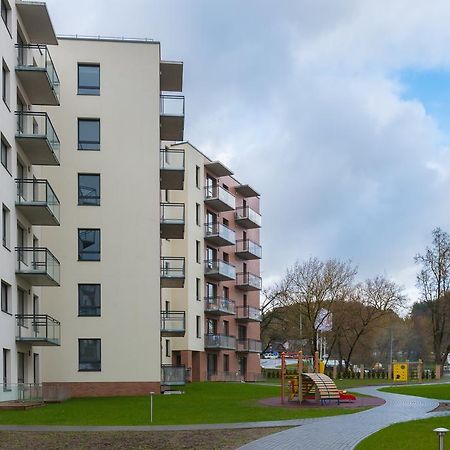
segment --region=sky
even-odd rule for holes
[[[414,255],[423,251],[431,241],[431,230],[438,226],[450,232],[450,29],[450,2],[446,0],[278,0],[130,0],[126,2],[113,0],[46,0],[56,32],[62,34],[144,37],[161,41],[162,59],[183,61],[186,104],[185,138],[206,154],[227,164],[241,182],[248,183],[261,193],[263,262],[262,275],[266,286],[281,277],[288,266],[312,256],[350,260],[358,267],[360,280],[377,275],[384,275],[402,285],[412,301],[416,299]]]

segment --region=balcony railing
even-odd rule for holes
[[[234,266],[224,261],[220,260],[205,260],[204,265],[205,263],[205,275],[216,280],[221,281],[234,280],[236,277],[236,272]]]
[[[166,386],[175,386],[184,385],[186,381],[186,369],[184,365],[167,365],[161,365],[161,385]]]
[[[161,189],[168,190],[183,190],[185,168],[185,154],[183,149],[160,149],[160,177]]]
[[[261,228],[261,215],[253,209],[247,206],[241,206],[236,208],[235,217],[236,223],[245,228],[251,229],[252,228]]]
[[[43,395],[43,388],[41,384],[31,383],[15,383],[3,382],[0,386],[0,402],[7,402],[18,401],[26,403],[35,402],[41,402],[44,400]]]
[[[185,278],[185,257],[162,257],[160,260],[160,267],[161,287],[183,287]]]
[[[236,309],[235,302],[229,299],[221,297],[205,297],[205,312],[210,314],[223,315],[231,315],[235,314]]]
[[[248,239],[243,240],[238,240],[236,243],[236,255],[243,259],[249,260],[256,259],[261,259],[262,255],[262,247],[255,242]]]
[[[229,349],[236,350],[236,339],[234,336],[230,336],[218,334],[205,334],[205,348],[212,349]]]
[[[236,320],[248,321],[261,322],[262,318],[261,309],[250,306],[239,306],[237,309],[237,313]]]
[[[46,45],[34,44],[16,44],[17,60],[16,72],[24,87],[32,104],[47,105],[59,105],[59,101],[60,81],[56,71],[49,51]]]
[[[184,134],[185,99],[184,96],[178,95],[161,95],[160,100],[160,122],[161,126],[160,131],[160,139],[170,141],[179,141],[183,140]]]
[[[60,280],[60,264],[56,257],[46,248],[36,247],[16,247],[16,274],[26,278],[32,286],[59,286]]]
[[[17,192],[16,207],[25,215],[32,225],[59,225],[60,211],[60,204],[56,195],[47,180],[33,179],[16,179]]]
[[[217,223],[205,223],[205,240],[217,246],[227,246],[236,244],[235,232],[224,224],[215,222]]]
[[[185,311],[161,311],[161,335],[164,337],[181,337],[185,335]]]
[[[253,290],[262,290],[262,278],[252,273],[246,272],[242,272],[237,274],[236,283],[236,287],[242,290],[250,291]]]
[[[235,209],[235,197],[228,191],[221,186],[207,186],[204,188],[205,192],[205,204],[214,209],[220,212],[231,211]]]
[[[61,337],[60,332],[60,322],[47,315],[40,315],[17,314],[16,316],[16,341],[24,343],[28,343],[34,346],[59,346]]]
[[[261,341],[253,339],[244,338],[242,339],[238,339],[237,342],[237,347],[236,351],[240,352],[261,353],[262,351],[262,345]]]
[[[60,141],[46,112],[16,112],[17,127],[16,138],[20,145],[32,164],[37,165],[59,165],[60,149]]]
[[[166,239],[183,239],[184,235],[185,225],[185,205],[182,203],[161,203],[160,208],[161,217],[160,218],[160,224],[161,238]]]

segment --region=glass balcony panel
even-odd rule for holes
[[[235,197],[228,191],[221,186],[205,186],[205,202],[213,208],[219,211],[230,211],[235,209]]]
[[[235,314],[235,302],[226,298],[220,297],[205,297],[205,309],[207,312],[219,314],[230,315]]]
[[[205,274],[213,278],[220,280],[234,280],[236,277],[236,272],[234,266],[221,260],[205,260]]]
[[[160,260],[160,267],[161,287],[184,287],[185,271],[185,257],[162,257]]]
[[[161,365],[161,385],[166,386],[171,386],[184,385],[186,378],[186,369],[184,365]]]
[[[246,239],[247,240],[238,240],[236,244],[236,254],[244,259],[260,259],[262,256],[262,249],[260,245],[250,240]]]
[[[161,95],[160,100],[160,114],[163,116],[184,116],[185,112],[185,100],[184,96],[174,95]]]
[[[243,290],[262,290],[262,281],[261,277],[251,273],[247,272],[242,272],[237,274],[236,287]]]
[[[59,286],[60,280],[60,263],[47,248],[35,247],[16,247],[16,273],[27,277],[31,285],[38,286]]]
[[[60,322],[47,315],[34,315],[18,314],[16,317],[16,341],[27,342],[33,345],[60,345]]]
[[[261,215],[253,209],[247,206],[241,206],[236,208],[235,218],[238,224],[246,228],[257,228],[261,227]]]
[[[213,334],[205,334],[205,348],[214,349],[236,349],[236,339],[234,336],[230,336]]]
[[[236,243],[235,232],[224,224],[215,222],[217,223],[205,223],[205,238],[214,243],[215,245],[220,246],[234,245]]]
[[[184,336],[185,332],[185,311],[161,311],[161,334],[164,336],[170,336],[174,337],[179,336]]]

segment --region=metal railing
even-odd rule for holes
[[[58,260],[47,248],[39,247],[16,247],[16,273],[23,274],[38,275],[40,274],[47,275],[59,284],[60,280],[60,264]]]
[[[262,288],[262,278],[254,274],[247,272],[240,272],[242,273],[237,273],[236,277],[236,286],[247,286],[256,289],[261,290]]]
[[[51,343],[55,345],[60,345],[61,334],[60,327],[60,322],[48,315],[38,314],[37,315],[31,314],[16,314],[16,340],[24,342],[28,341],[32,342],[41,341]]]
[[[236,209],[235,216],[236,220],[244,220],[246,219],[252,222],[259,227],[261,226],[261,215],[256,211],[248,206],[238,206],[240,207],[236,207]]]
[[[205,196],[205,201],[217,199],[224,203],[233,209],[235,208],[235,199],[234,195],[222,187],[223,186],[207,186],[204,188]]]
[[[185,311],[161,311],[161,333],[185,333]]]
[[[160,260],[160,276],[163,278],[185,278],[185,257],[162,257]]]
[[[184,117],[185,113],[185,97],[181,95],[160,95],[160,112],[161,116],[169,116]]]
[[[259,340],[252,339],[248,338],[237,339],[237,349],[235,349],[239,352],[242,352],[261,353],[262,349],[262,342]]]
[[[16,204],[20,205],[43,206],[47,206],[58,221],[60,217],[60,203],[56,195],[47,180],[37,179],[15,179],[17,190]]]
[[[262,321],[262,317],[261,310],[258,308],[250,306],[238,306],[237,309],[237,319],[245,319],[257,321]]]
[[[31,402],[43,402],[43,389],[42,384],[32,383],[9,383],[8,382],[0,384],[0,402],[12,401]]]
[[[179,365],[163,364],[161,367],[161,385],[170,386],[184,385],[186,381],[186,369],[184,365]]]
[[[185,153],[183,149],[160,149],[160,170],[174,170],[183,171],[185,168]]]
[[[57,134],[47,113],[41,112],[16,111],[15,113],[17,122],[17,127],[16,136],[26,138],[31,137],[35,138],[46,139],[52,151],[58,160],[59,162],[60,152],[60,141]]]
[[[232,245],[235,244],[236,240],[235,235],[235,231],[234,231],[225,225],[221,223],[216,222],[216,223],[204,223],[205,229],[205,238],[215,237],[219,237],[227,241]]]
[[[226,277],[232,279],[236,279],[236,271],[234,266],[222,260],[204,260],[205,271],[205,275],[217,275]]]
[[[262,258],[262,247],[258,244],[255,242],[248,239],[243,239],[245,240],[240,240],[236,241],[236,253],[242,253],[246,252],[250,253],[258,258]]]
[[[234,301],[226,298],[220,297],[205,297],[205,311],[210,312],[223,312],[229,314],[235,314],[236,308]]]
[[[16,44],[17,58],[17,70],[45,70],[47,74],[50,85],[56,96],[59,100],[60,81],[58,76],[48,49],[46,45],[38,44]]]
[[[205,345],[204,343],[205,348],[214,349],[220,349],[222,348],[227,349],[231,349],[236,350],[236,337],[232,336],[217,334],[206,334],[205,337]]]
[[[160,220],[161,224],[185,224],[185,207],[184,203],[160,203]]]

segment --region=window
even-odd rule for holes
[[[100,150],[100,119],[78,119],[78,150]]]
[[[198,166],[196,166],[196,187],[199,188],[200,188],[200,167]]]
[[[8,108],[9,110],[9,70],[4,60],[2,62],[2,98],[5,104]]]
[[[25,291],[19,288],[17,290],[17,315],[22,316],[26,314],[26,295]],[[24,326],[25,324],[23,318],[19,321],[20,325]]]
[[[100,66],[97,64],[78,64],[78,95],[100,95]]]
[[[197,301],[201,301],[200,294],[200,279],[198,278],[196,278],[196,299]]]
[[[100,206],[100,174],[78,174],[78,205],[83,205]]]
[[[3,358],[2,356],[3,370],[2,374],[3,376],[3,391],[7,391],[11,389],[11,387],[7,385],[10,381],[10,350],[8,349],[3,348]]]
[[[78,339],[79,347],[79,371],[101,371],[101,339]]]
[[[196,315],[196,336],[197,338],[201,338],[201,316]]]
[[[200,241],[196,241],[196,262],[199,263],[200,263]]]
[[[225,252],[223,252],[223,261],[229,263],[229,254]]]
[[[196,206],[196,223],[199,227],[200,225],[200,204],[197,203]]]
[[[224,330],[224,334],[225,336],[229,336],[229,322],[224,320],[223,322]]]
[[[5,168],[5,169],[9,171],[9,148],[10,148],[3,136],[0,137],[1,155],[1,163]]]
[[[1,17],[9,33],[9,14],[10,8],[8,4],[7,4],[5,0],[1,0]]]
[[[170,341],[171,340],[167,339],[165,341],[165,355],[166,357],[170,357],[171,356],[170,349]]]
[[[1,281],[1,311],[5,312],[6,313],[10,313],[10,305],[9,292],[10,286],[6,283],[3,281]]]
[[[84,316],[93,317],[101,315],[101,288],[100,284],[78,284],[78,316]]]
[[[9,249],[9,237],[10,233],[9,228],[10,212],[8,208],[4,205],[2,205],[2,243],[5,248]]]
[[[224,372],[229,372],[229,355],[225,354],[223,356],[223,368]]]
[[[81,261],[100,261],[100,229],[78,229],[78,259]]]

